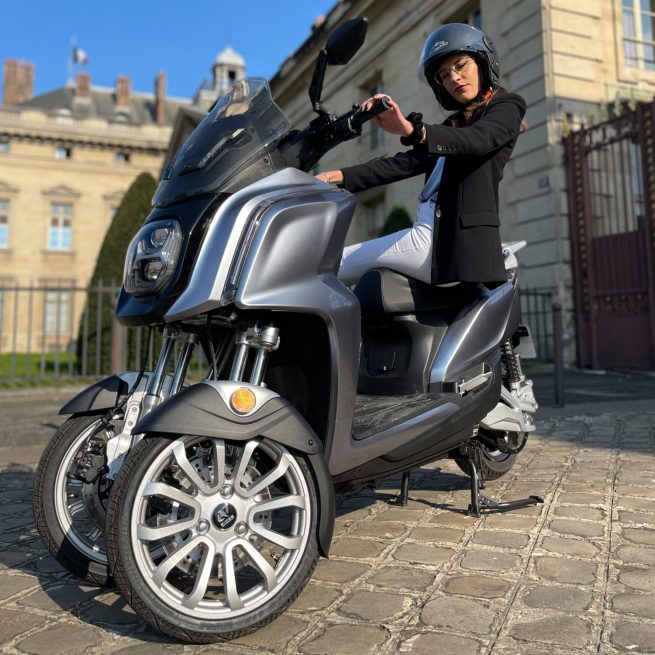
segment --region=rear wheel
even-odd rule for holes
[[[316,538],[317,493],[311,472],[304,458],[267,439],[257,439],[235,443],[220,439],[185,435],[175,439],[147,437],[130,453],[114,484],[108,510],[107,525],[108,552],[115,581],[132,608],[155,628],[176,639],[196,643],[205,643],[236,638],[267,624],[295,600],[311,575],[319,556]]]
[[[501,451],[497,445],[497,440],[494,432],[486,430],[480,429],[478,436],[480,445],[481,473],[483,473],[485,480],[495,480],[500,478],[511,470],[515,463],[518,457],[518,453],[509,453]],[[455,457],[455,461],[458,466],[466,475],[470,476],[471,472],[468,460],[463,458]],[[519,438],[520,435],[512,435],[517,438],[511,441],[518,443],[523,441],[525,437]]]
[[[104,535],[104,524],[110,484],[105,475],[101,475],[93,482],[83,482],[75,476],[80,461],[84,455],[90,438],[101,442],[107,440],[106,427],[98,416],[72,416],[57,431],[44,451],[36,470],[33,489],[33,510],[36,526],[45,545],[53,557],[73,574],[99,585],[111,584]]]

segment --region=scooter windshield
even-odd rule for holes
[[[152,203],[158,206],[167,205],[197,194],[219,192],[229,179],[249,160],[256,160],[259,153],[263,153],[269,145],[290,130],[290,122],[272,99],[267,81],[262,78],[248,78],[236,83],[228,93],[221,96],[164,169]]]

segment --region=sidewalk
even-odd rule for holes
[[[0,434],[0,651],[7,654],[99,653],[174,653],[384,655],[395,653],[431,654],[558,655],[581,653],[655,652],[655,393],[655,378],[626,381],[618,375],[591,384],[583,373],[581,403],[540,409],[535,432],[511,473],[487,487],[486,494],[498,500],[541,494],[545,505],[476,519],[463,515],[468,503],[467,480],[451,462],[442,461],[414,472],[407,509],[389,504],[397,492],[398,478],[383,488],[339,498],[336,535],[329,560],[322,560],[306,590],[289,610],[265,629],[239,640],[214,646],[179,646],[148,630],[115,592],[80,584],[46,555],[32,525],[30,501],[33,466],[43,443],[59,420],[55,413],[60,399],[0,398],[0,412],[4,419]],[[534,376],[541,404],[547,380]]]

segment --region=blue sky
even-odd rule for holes
[[[72,37],[76,37],[77,43],[89,56],[89,64],[76,68],[89,72],[94,85],[113,87],[118,74],[131,77],[133,90],[153,92],[155,75],[162,69],[167,73],[167,95],[190,97],[204,79],[210,77],[210,68],[217,54],[229,44],[246,59],[248,75],[270,78],[284,61],[309,36],[315,17],[327,14],[338,0],[187,0],[85,0],[0,0],[0,14],[3,28],[0,43],[0,60],[9,58],[27,60],[35,65],[35,95],[64,85],[67,79]]]

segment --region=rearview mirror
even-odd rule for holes
[[[345,22],[339,26],[329,34],[325,48],[319,53],[309,90],[309,94],[313,109],[320,114],[326,113],[321,106],[320,101],[326,69],[327,65],[343,65],[349,62],[364,42],[367,29],[367,18],[359,17]]]
[[[361,47],[364,42],[367,30],[367,19],[363,17],[359,17],[345,22],[332,31],[328,37],[326,46],[327,56],[327,63],[331,65],[346,65]]]

